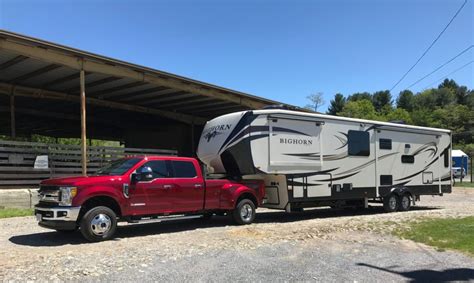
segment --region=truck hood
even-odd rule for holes
[[[120,176],[80,176],[76,177],[57,178],[45,180],[41,182],[41,185],[59,185],[80,186],[85,186],[93,184],[95,185],[104,184],[108,184],[122,181],[124,177]]]

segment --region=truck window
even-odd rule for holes
[[[348,155],[355,156],[369,156],[370,154],[370,144],[369,133],[364,131],[359,131],[349,130],[348,133]]]
[[[108,175],[117,176],[122,175],[129,170],[139,162],[142,160],[139,158],[123,158],[125,159],[120,159],[115,161],[96,171],[95,175]]]
[[[171,176],[170,171],[169,171],[165,160],[153,160],[147,162],[142,166],[138,170],[138,172],[141,168],[145,167],[149,167],[152,169],[153,179],[160,178],[168,178]]]
[[[173,169],[174,177],[177,178],[193,178],[197,176],[197,173],[194,165],[192,162],[184,161],[171,161]]]

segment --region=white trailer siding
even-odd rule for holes
[[[267,185],[267,198],[272,208],[285,208],[288,202],[296,203],[383,197],[396,187],[406,187],[417,195],[450,192],[451,181],[449,152],[451,141],[450,132],[446,130],[412,126],[283,110],[261,110],[235,113],[216,118],[206,125],[198,150],[198,157],[205,163],[213,167],[216,172],[243,176],[249,178],[258,176],[264,179]]]

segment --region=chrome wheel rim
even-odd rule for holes
[[[397,206],[397,200],[395,196],[391,196],[389,200],[389,207],[393,210],[395,210]]]
[[[110,229],[112,225],[112,221],[110,217],[108,215],[104,214],[98,214],[91,220],[90,227],[93,234],[98,236],[102,236],[107,233]]]
[[[251,206],[249,205],[251,204],[245,204],[241,207],[240,212],[240,213],[242,220],[247,221],[248,221],[252,218],[253,214],[253,211]]]
[[[410,203],[410,198],[406,196],[405,195],[402,199],[402,205],[404,209],[405,207],[405,209],[409,207]]]

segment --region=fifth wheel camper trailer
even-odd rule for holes
[[[414,126],[277,109],[236,112],[218,117],[206,123],[199,144],[197,154],[200,160],[218,174],[224,174],[230,177],[249,179],[255,178],[264,179],[266,187],[265,207],[290,211],[296,211],[306,207],[327,206],[336,207],[354,204],[367,206],[368,202],[383,202],[385,210],[389,212],[409,210],[412,204],[419,200],[421,195],[441,195],[451,192],[451,134],[449,130]]]

